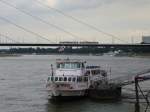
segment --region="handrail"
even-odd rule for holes
[[[115,83],[121,86],[124,86],[129,85],[135,83],[134,79],[135,77],[139,77],[143,75],[149,73],[150,73],[150,69],[146,69],[142,71],[134,74],[123,76],[112,79],[111,79],[107,82],[111,83]],[[139,82],[146,81],[146,80],[150,80],[150,79],[146,79],[146,76],[145,77],[145,79],[141,80],[139,80]],[[150,76],[149,75],[149,77],[150,77]],[[148,78],[148,77],[147,76],[147,78]],[[144,76],[143,76],[143,77],[144,77]]]

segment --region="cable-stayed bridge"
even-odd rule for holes
[[[144,47],[150,47],[150,44],[67,44],[53,43],[0,43],[0,46],[34,46],[39,47],[37,46],[46,47],[56,47],[63,46],[78,47],[85,47],[83,46],[92,47],[118,47],[116,48],[123,47],[139,47],[137,48]]]
[[[75,40],[86,41],[88,40],[80,36],[72,31],[67,30],[61,26],[53,23],[50,21],[44,20],[40,15],[36,15],[32,13],[27,9],[23,9],[18,7],[14,4],[5,0],[0,0],[0,4],[2,4],[19,13],[25,15],[23,16],[27,16],[32,19],[33,19],[39,23],[40,24],[42,24],[50,28],[54,28],[56,30],[66,34],[67,35],[71,38],[74,38]],[[40,44],[42,43],[35,44],[31,43],[33,42],[26,43],[22,43],[14,42],[16,43],[5,42],[0,44],[0,46],[62,46],[62,44],[58,44],[55,43],[47,37],[43,36],[43,35],[36,31],[34,31],[28,28],[23,25],[17,24],[19,23],[15,21],[15,22],[10,18],[5,17],[7,16],[0,16],[0,21],[5,22],[3,23],[9,24],[18,29],[19,30],[34,36],[37,38],[47,41],[45,42],[49,44]],[[103,34],[107,38],[111,40],[117,40],[124,43],[128,43],[126,41],[110,33],[104,31],[100,29],[93,25],[89,24],[89,23],[84,21],[83,19],[79,19],[75,17],[65,13],[64,12],[60,10],[49,6],[38,0],[36,0],[35,3],[36,4],[40,5],[44,8],[48,10],[46,11],[51,11],[51,10],[57,13],[63,17],[64,17],[70,20],[88,28],[92,30],[98,32],[96,33]],[[63,44],[65,46],[89,46],[89,44],[69,44]],[[94,46],[95,44],[91,45]]]
[[[11,38],[10,36],[2,34],[0,34],[0,46],[17,46],[15,47],[19,46],[17,47],[22,46],[22,47],[25,46],[29,46],[33,47],[31,46],[38,47],[38,46],[41,47],[39,46],[44,47],[58,47],[63,46],[78,47],[83,47],[87,46],[88,47],[118,47],[116,48],[123,47],[138,47],[136,48],[145,47],[150,47],[150,44],[142,44],[138,43],[132,44],[114,44],[110,43],[106,44],[107,43],[90,42],[86,41],[82,42],[58,42],[59,43],[49,42],[49,41],[44,43],[42,42],[36,42],[38,43],[32,42],[23,42],[23,41],[21,42]]]
[[[32,42],[19,42],[14,39],[12,39],[12,37],[4,35],[1,34],[0,41],[0,46],[43,46],[50,47],[55,46],[53,47],[61,46],[65,46],[80,47],[84,46],[95,47],[132,47],[144,48],[142,47],[150,47],[150,44],[142,44],[134,43],[136,44],[131,44],[127,42],[121,38],[117,36],[110,33],[104,31],[97,27],[86,22],[82,19],[82,20],[67,14],[60,10],[55,8],[53,8],[45,4],[44,4],[38,0],[35,1],[35,2],[40,5],[48,9],[49,11],[52,10],[57,13],[58,13],[64,17],[65,17],[73,21],[89,28],[92,30],[96,31],[96,32],[104,35],[113,40],[117,40],[124,43],[124,44],[110,44],[104,43],[106,44],[98,43],[77,43],[56,43],[46,37],[42,35],[36,31],[30,30],[26,27],[17,23],[17,22],[12,21],[11,18],[8,18],[4,16],[0,16],[0,20],[17,28],[17,29],[32,35],[36,37],[45,41],[45,43],[41,42],[36,42],[38,43]],[[5,0],[0,0],[0,3],[14,10],[16,10],[16,12],[19,12],[37,21],[41,24],[43,24],[51,28],[55,28],[55,29],[64,33],[72,38],[79,39],[80,41],[84,41],[87,42],[89,41],[85,39],[76,34],[69,31],[59,25],[57,25],[49,21],[44,20],[40,15],[35,15],[32,13],[27,9],[22,9],[18,7],[12,3]]]

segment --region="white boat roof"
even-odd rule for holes
[[[69,62],[76,62],[81,63],[85,62],[85,61],[78,59],[71,59],[67,58],[69,59],[56,59],[56,63]]]

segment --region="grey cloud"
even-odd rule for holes
[[[134,7],[138,6],[138,7],[146,5],[150,3],[150,0],[55,0],[56,2],[56,3],[55,7],[63,10],[74,10],[85,9],[94,8],[107,5],[114,4],[124,4],[125,6]],[[42,0],[45,1],[47,0]]]
[[[60,0],[56,0],[58,1],[56,7],[60,8],[61,9],[69,10],[78,9],[84,9],[96,7],[100,5],[101,5],[101,1],[93,0],[62,0],[64,1]]]

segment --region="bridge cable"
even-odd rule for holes
[[[62,11],[58,9],[57,9],[45,4],[39,0],[36,0],[39,4],[51,10],[53,10],[58,13],[59,13],[64,16],[73,20],[77,22],[90,28],[98,32],[108,36],[114,38],[123,42],[128,43],[127,41],[123,40],[118,37],[114,35],[101,30],[93,25],[81,20],[77,18],[75,18],[75,17],[65,13]]]
[[[15,23],[5,18],[0,16],[0,19],[6,22],[8,22],[8,23],[13,25],[20,29],[22,29],[24,31],[36,36],[47,41],[52,42],[50,40],[45,37],[42,36],[37,33],[36,33],[25,28],[19,25],[18,25]]]
[[[63,32],[71,36],[76,39],[77,38],[81,39],[82,40],[84,39],[80,37],[68,31],[67,31],[60,27],[49,22],[44,20],[37,16],[33,15],[32,14],[21,9],[16,7],[13,5],[5,1],[1,0],[0,1],[2,3],[3,3],[8,6],[14,8],[19,11],[39,21],[40,21],[45,24],[55,28],[58,30]]]

